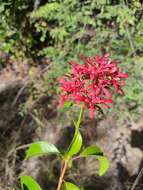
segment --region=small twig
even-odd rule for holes
[[[20,146],[15,149],[16,151],[19,150],[24,149],[30,146],[32,143],[28,143],[30,144],[27,144]]]
[[[131,34],[128,27],[128,24],[125,24],[125,29],[127,33],[129,43],[132,50],[133,56],[136,57],[136,51],[133,41]],[[125,0],[123,4],[123,8],[126,9],[127,6],[128,8],[128,4],[127,0]]]
[[[16,106],[15,105],[19,98],[22,93],[23,92],[27,85],[27,80],[26,80],[21,88],[18,92],[12,104],[12,106]]]
[[[143,167],[142,167],[133,185],[131,189],[132,190],[134,190],[139,181],[143,174]]]
[[[132,37],[129,30],[127,23],[125,26],[125,30],[126,30],[129,42],[130,46],[132,50],[132,52],[135,58],[136,56],[136,52],[133,42]]]
[[[82,157],[80,156],[81,155],[77,156],[72,159],[73,161],[78,159]]]
[[[42,123],[44,122],[41,122],[39,118],[31,113],[29,113],[29,114],[38,125],[42,127],[44,127],[46,126]]]

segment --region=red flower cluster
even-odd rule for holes
[[[70,61],[72,68],[70,75],[66,75],[60,79],[61,86],[62,90],[61,99],[61,104],[59,105],[63,105],[65,101],[69,100],[74,102],[79,103],[83,102],[86,108],[87,107],[90,111],[90,118],[94,118],[94,110],[98,108],[100,104],[105,105],[103,106],[109,107],[108,104],[113,102],[112,97],[110,93],[111,87],[114,87],[115,91],[115,93],[119,93],[124,94],[123,90],[121,88],[126,83],[121,79],[129,77],[126,73],[124,73],[120,72],[116,62],[109,59],[109,55],[105,54],[104,56],[100,56],[98,55],[94,57],[89,57],[81,56],[81,60],[82,59],[84,63],[82,64],[77,63],[79,62],[74,61]]]

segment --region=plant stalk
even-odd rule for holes
[[[82,119],[84,111],[84,105],[81,105],[80,114],[79,112],[78,120],[76,124],[76,130],[78,130],[80,126]]]
[[[68,165],[68,160],[64,160],[64,163],[62,167],[61,165],[61,171],[58,183],[57,190],[61,190],[61,188],[63,181],[64,176]],[[80,113],[79,114],[77,123],[75,124],[76,130],[77,131],[79,129],[83,115],[84,109],[84,105],[81,105]]]
[[[62,168],[61,171],[58,183],[57,190],[61,190],[61,188],[64,176],[67,168],[68,162],[69,161],[65,160]]]

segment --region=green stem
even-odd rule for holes
[[[76,130],[78,130],[80,126],[83,115],[84,111],[84,105],[82,103],[79,115],[78,120],[75,127],[76,127]]]
[[[69,158],[65,160],[64,159],[64,163],[61,169],[61,171],[58,184],[57,189],[57,190],[61,190],[61,188],[63,181],[64,177],[68,164]],[[82,118],[84,111],[84,105],[81,105],[80,112],[79,114],[77,123],[74,122],[76,128],[76,132],[77,132],[80,126]]]

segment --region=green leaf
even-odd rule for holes
[[[64,182],[62,186],[62,190],[80,190],[80,188],[74,184],[69,182],[64,181]]]
[[[79,131],[77,130],[76,129],[74,136],[70,145],[67,151],[68,152],[66,152],[64,157],[66,158],[70,158],[74,155],[78,153],[80,151],[82,144],[82,137]]]
[[[26,159],[28,159],[34,156],[38,156],[48,154],[58,154],[60,153],[58,149],[57,149],[55,145],[47,143],[48,142],[41,141],[37,141],[39,142],[32,143],[26,153]]]
[[[89,155],[99,155],[103,156],[103,152],[102,151],[98,146],[92,145],[90,146],[89,146],[83,150],[80,154],[81,157],[85,157]]]
[[[22,190],[24,190],[24,186],[25,186],[29,189],[27,190],[42,190],[38,183],[31,177],[29,176],[24,175],[23,177],[22,175],[20,179],[21,185]]]
[[[99,165],[99,171],[98,172],[99,176],[101,176],[105,174],[109,167],[109,161],[106,156],[96,156],[96,157],[99,161],[100,165],[99,163],[100,167]]]
[[[73,106],[73,102],[67,101],[65,102],[64,103],[64,107],[68,108]]]
[[[109,162],[106,156],[103,156],[103,154],[102,150],[98,147],[94,145],[93,145],[91,146],[90,146],[84,149],[80,154],[81,157],[84,157],[92,155],[96,157],[98,159],[99,163],[99,169],[98,173],[100,177],[101,176],[104,175],[107,170],[108,170],[109,166]]]

